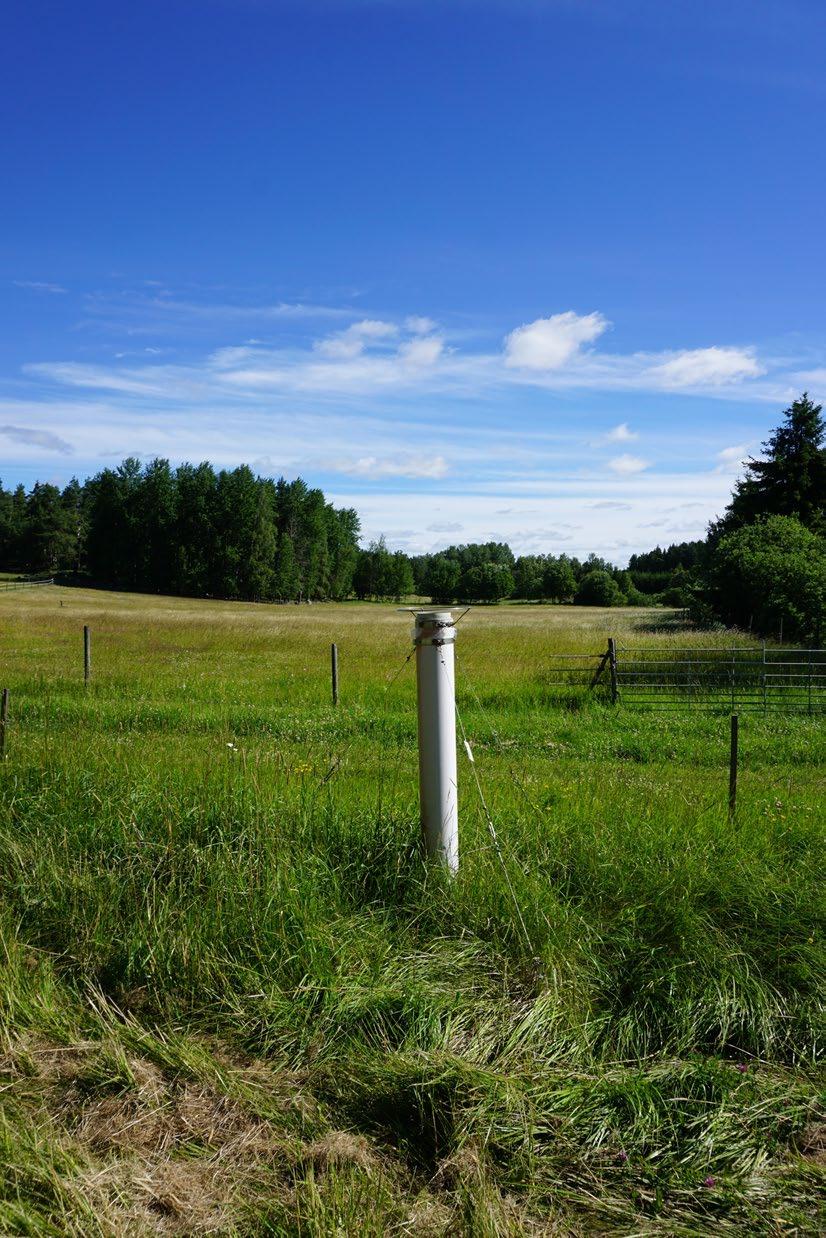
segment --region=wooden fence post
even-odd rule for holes
[[[83,634],[84,656],[84,683],[87,687],[91,677],[91,640],[90,629],[88,625],[84,625]]]
[[[608,654],[610,667],[611,697],[612,703],[616,705],[618,698],[618,673],[616,647],[615,638],[610,637],[608,641]]]
[[[337,646],[334,642],[331,646],[331,676],[332,702],[334,706],[338,704],[338,655]]]
[[[5,759],[5,754],[6,734],[8,718],[9,692],[9,688],[3,688],[0,700],[0,760]]]
[[[730,751],[729,774],[729,793],[728,808],[730,820],[734,818],[736,811],[738,764],[739,729],[739,717],[738,713],[732,713],[730,720]]]

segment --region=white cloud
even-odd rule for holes
[[[531,370],[553,370],[561,368],[575,356],[583,345],[594,341],[608,328],[609,323],[599,312],[581,316],[571,311],[566,311],[516,328],[505,339],[505,364],[509,367]]]
[[[611,430],[591,441],[589,445],[593,447],[600,447],[616,443],[621,443],[633,441],[639,438],[638,433],[634,432],[629,429],[628,423],[625,422],[618,425]]]
[[[717,454],[717,467],[716,471],[726,473],[738,473],[749,453],[749,447],[746,443],[735,446],[725,448]]]
[[[754,398],[778,400],[778,381],[755,383],[754,376],[765,372],[750,350],[719,347],[685,352],[614,354],[581,347],[607,329],[608,323],[599,313],[583,316],[567,311],[516,329],[507,338],[505,351],[500,354],[447,347],[443,335],[412,331],[409,319],[402,325],[379,318],[365,318],[314,342],[288,335],[282,347],[251,342],[219,348],[185,365],[115,367],[70,361],[41,363],[23,368],[29,373],[74,386],[174,397],[223,398],[231,390],[250,399],[265,390],[285,398],[311,396],[337,402],[358,396],[384,398],[390,393],[497,397],[501,389],[531,387],[543,390],[654,391],[714,394],[718,398],[740,398],[745,392]],[[638,436],[624,421],[590,444],[597,447],[634,441]],[[431,325],[416,317],[413,326]]]
[[[429,334],[435,331],[438,325],[434,320],[426,316],[410,315],[405,320],[405,326],[412,334]]]
[[[399,334],[396,324],[380,320],[365,319],[352,324],[345,329],[315,343],[314,349],[325,356],[335,360],[346,360],[360,355],[368,343],[382,340]]]
[[[641,472],[650,467],[650,462],[630,454],[626,453],[612,459],[608,463],[608,467],[617,474],[624,475],[633,475]]]
[[[330,465],[338,472],[368,479],[395,477],[414,479],[440,479],[448,473],[448,464],[442,455],[433,456],[419,455],[410,453],[396,458],[381,458],[374,456],[366,456],[351,460],[338,461]]]
[[[621,423],[605,435],[605,440],[607,443],[632,441],[639,437],[638,433],[631,431],[627,423]]]
[[[766,371],[758,362],[752,349],[713,346],[708,348],[682,351],[674,354],[649,369],[649,376],[666,388],[677,388],[701,386],[718,386],[749,378],[758,377]]]
[[[437,336],[424,336],[412,340],[403,345],[399,350],[398,356],[406,366],[414,368],[426,368],[435,365],[444,352],[444,341]]]
[[[426,527],[426,531],[436,533],[457,533],[463,531],[464,526],[459,522],[444,521],[432,523]]]

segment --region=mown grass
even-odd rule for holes
[[[453,884],[424,864],[418,851],[414,688],[407,619],[388,606],[255,607],[50,588],[0,596],[1,681],[12,690],[6,761],[0,769],[4,1076],[0,1138],[0,1232],[31,1234],[363,1234],[817,1233],[824,1141],[819,1069],[823,982],[823,722],[803,716],[743,716],[738,818],[727,820],[727,718],[702,714],[643,715],[587,700],[560,706],[544,673],[549,652],[601,649],[609,631],[636,643],[708,639],[647,633],[645,614],[512,606],[471,612],[458,630],[459,703],[502,846],[495,850],[465,765],[462,774],[462,871]],[[339,644],[341,704],[329,703],[329,643]],[[93,628],[93,683],[82,686],[82,623]]]

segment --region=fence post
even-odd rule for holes
[[[338,704],[338,653],[336,643],[331,643],[331,679],[332,701],[334,706]]]
[[[734,650],[732,651],[731,680],[730,688],[731,704],[731,710],[734,711],[735,705],[735,685],[736,663],[736,656]]]
[[[610,668],[611,696],[612,703],[616,704],[618,700],[618,670],[615,638],[610,637],[608,641],[608,653]]]
[[[730,720],[730,750],[729,773],[729,796],[728,805],[729,817],[733,819],[736,812],[738,764],[739,718],[738,713],[732,713]]]
[[[84,625],[83,633],[84,655],[84,683],[88,686],[91,676],[91,637],[89,625]]]
[[[416,647],[420,806],[422,832],[427,854],[445,864],[451,874],[458,872],[458,807],[454,654],[455,626],[451,610],[415,612],[414,643]]]
[[[0,698],[0,760],[5,759],[5,755],[6,735],[8,719],[9,693],[9,688],[3,688]]]

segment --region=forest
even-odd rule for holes
[[[300,479],[291,482],[256,477],[248,466],[217,471],[208,463],[184,464],[174,470],[166,460],[157,459],[145,466],[130,457],[115,469],[106,469],[82,484],[74,479],[62,490],[38,481],[27,495],[23,485],[10,492],[0,488],[0,562],[8,568],[33,574],[65,574],[107,587],[170,594],[260,601],[342,599],[350,594],[358,553],[359,520],[354,510],[333,508],[319,489],[310,488]]]

